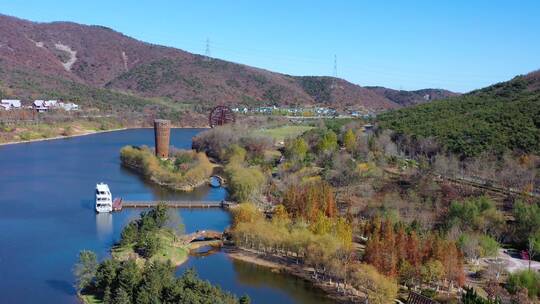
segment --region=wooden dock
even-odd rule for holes
[[[134,201],[126,200],[121,202],[121,206],[120,209],[125,208],[150,208],[154,207],[160,203],[164,204],[168,208],[182,208],[193,209],[216,208],[223,208],[227,209],[236,204],[236,203],[228,201],[170,201],[166,200],[152,201]]]

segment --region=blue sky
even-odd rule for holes
[[[123,1],[107,0],[77,1],[1,0],[0,13],[40,22],[57,21],[72,21],[85,24],[97,24],[106,26],[143,41],[175,47],[195,53],[205,53],[205,41],[209,37],[211,56],[293,75],[333,75],[334,54],[337,58],[338,76],[361,85],[378,85],[409,90],[430,87],[444,88],[464,92],[511,78],[540,68],[540,1],[490,1],[486,0],[464,1],[295,1],[291,0],[245,1],[218,0],[214,1]]]

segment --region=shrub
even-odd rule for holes
[[[534,236],[536,233],[540,231],[540,207],[536,204],[529,204],[519,201],[515,204],[513,212],[515,219],[515,225],[517,242],[526,243],[530,237]]]
[[[261,191],[266,179],[264,175],[258,167],[245,167],[237,163],[233,163],[226,166],[225,171],[228,178],[228,184],[232,197],[241,202],[253,201]]]
[[[337,140],[337,135],[333,131],[329,130],[325,132],[324,132],[317,145],[317,149],[319,153],[326,153],[331,152],[337,149],[338,145]]]
[[[309,147],[303,138],[299,137],[300,138],[293,139],[287,142],[285,149],[285,156],[289,159],[293,160],[297,160],[301,162],[303,162],[306,157]]]
[[[501,212],[496,209],[494,202],[487,197],[483,196],[481,197],[467,199],[461,202],[453,201],[450,206],[448,217],[448,227],[457,226],[461,229],[467,231],[481,231],[488,234],[496,236],[497,233],[501,231],[505,223],[504,217]]]
[[[531,269],[531,271],[527,270],[523,270],[510,274],[508,279],[507,288],[509,292],[514,293],[518,292],[520,288],[526,288],[528,292],[529,298],[535,298],[539,296],[540,292],[540,274]]]

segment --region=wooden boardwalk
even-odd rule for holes
[[[150,208],[154,207],[159,203],[163,203],[166,207],[171,208],[191,208],[195,209],[210,208],[229,208],[236,203],[232,202],[226,201],[173,201],[168,200],[150,201],[133,201],[127,200],[121,202],[121,208]]]

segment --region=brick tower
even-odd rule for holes
[[[170,120],[155,119],[154,122],[155,146],[155,152],[156,156],[162,159],[167,159],[169,155],[170,131]]]

